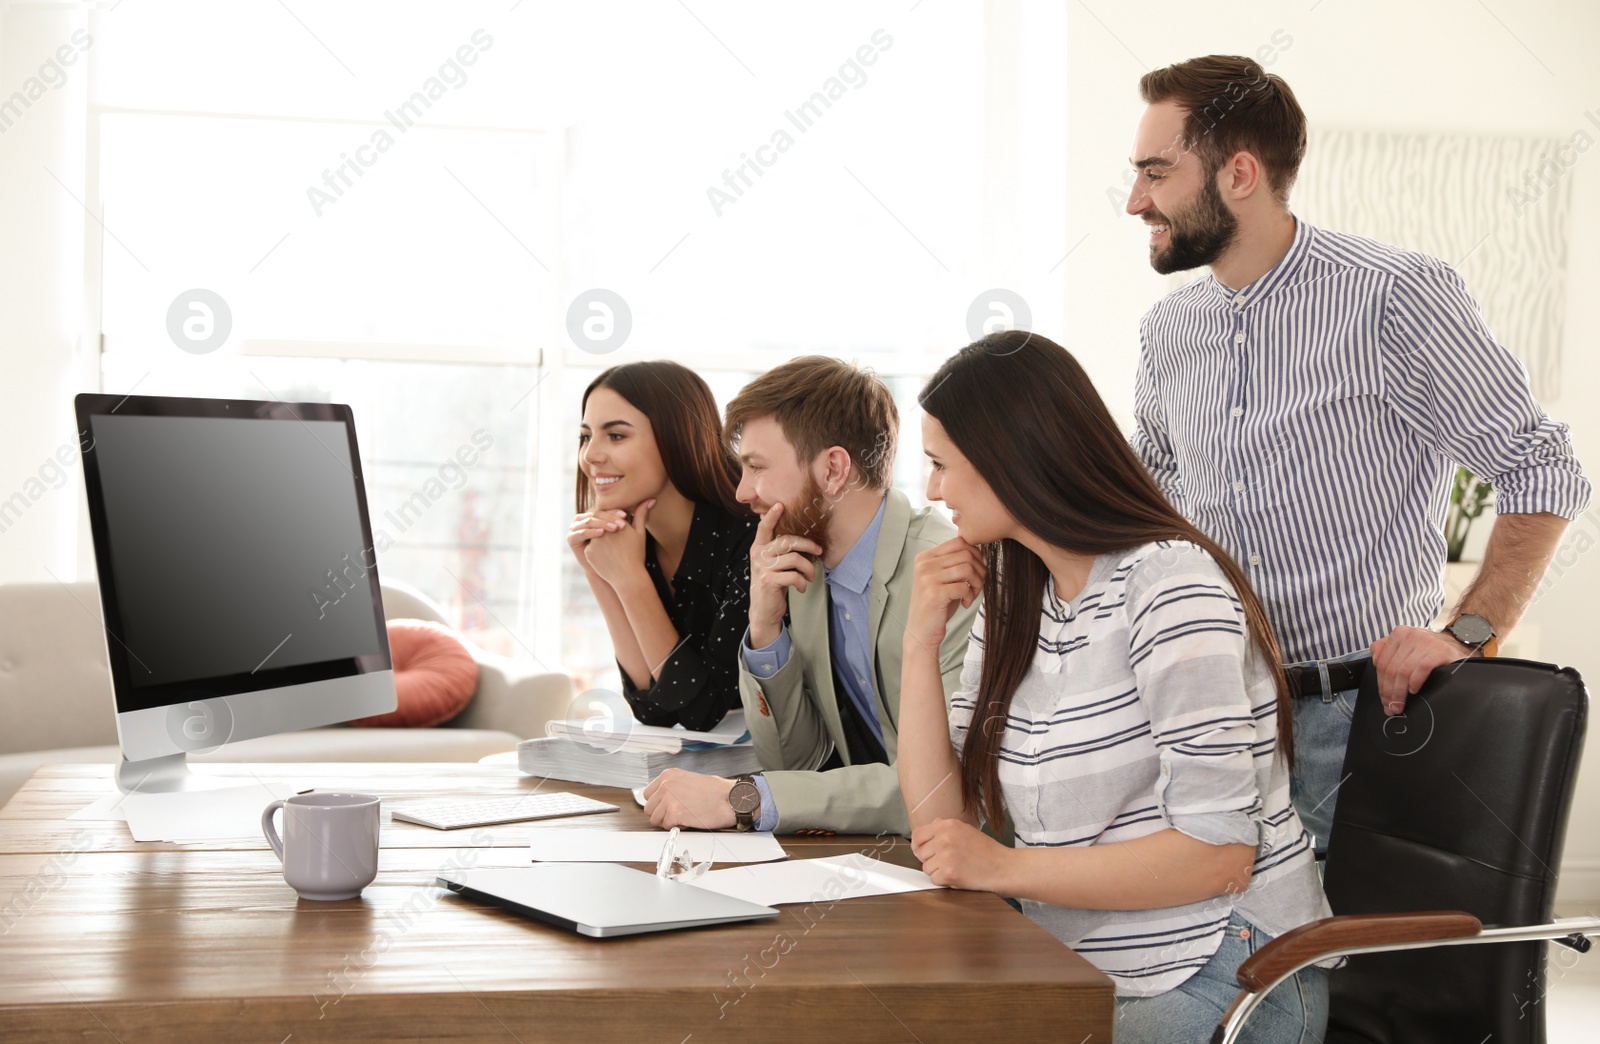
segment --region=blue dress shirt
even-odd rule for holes
[[[870,591],[874,557],[886,502],[882,502],[869,525],[835,568],[823,571],[830,595],[829,635],[836,676],[843,684],[849,698],[880,744],[883,740],[873,676],[873,644],[870,629]],[[786,665],[792,652],[792,641],[784,625],[774,642],[760,650],[750,648],[748,627],[740,649],[746,666],[755,678],[770,678]],[[754,777],[761,794],[762,806],[755,828],[769,832],[777,826],[778,814],[763,776]]]

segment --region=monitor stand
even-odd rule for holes
[[[117,786],[124,793],[167,793],[216,789],[228,786],[229,782],[195,775],[189,768],[186,753],[180,753],[135,761],[128,760],[124,755],[117,767],[115,775]]]

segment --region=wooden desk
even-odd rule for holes
[[[621,813],[447,833],[384,819],[379,878],[356,900],[328,903],[297,900],[264,840],[189,846],[132,842],[124,824],[66,818],[113,787],[106,765],[43,768],[0,812],[0,1039],[35,1041],[233,1041],[272,1044],[347,1041],[661,1041],[911,1041],[1009,1039],[1110,1042],[1114,1005],[1111,983],[1093,967],[991,894],[944,890],[783,907],[778,921],[606,940],[589,939],[450,895],[432,882],[441,868],[524,865],[528,830],[649,826],[626,791],[554,782],[546,785],[622,804]],[[378,793],[388,806],[406,799],[517,795],[541,785],[502,766],[387,764],[317,765],[198,765],[202,774]],[[917,866],[903,838],[782,838],[794,858],[869,851],[888,861]]]

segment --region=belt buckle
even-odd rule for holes
[[[1329,663],[1330,670],[1336,671],[1340,675],[1341,681],[1337,688],[1359,687],[1361,677],[1371,657],[1338,661],[1338,663]]]

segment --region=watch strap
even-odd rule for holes
[[[754,830],[756,817],[760,810],[759,802],[755,810],[749,811],[741,811],[734,807],[736,829],[741,832],[749,832]],[[752,774],[741,774],[733,778],[735,787],[742,782],[755,787]],[[732,790],[730,787],[730,799]]]

